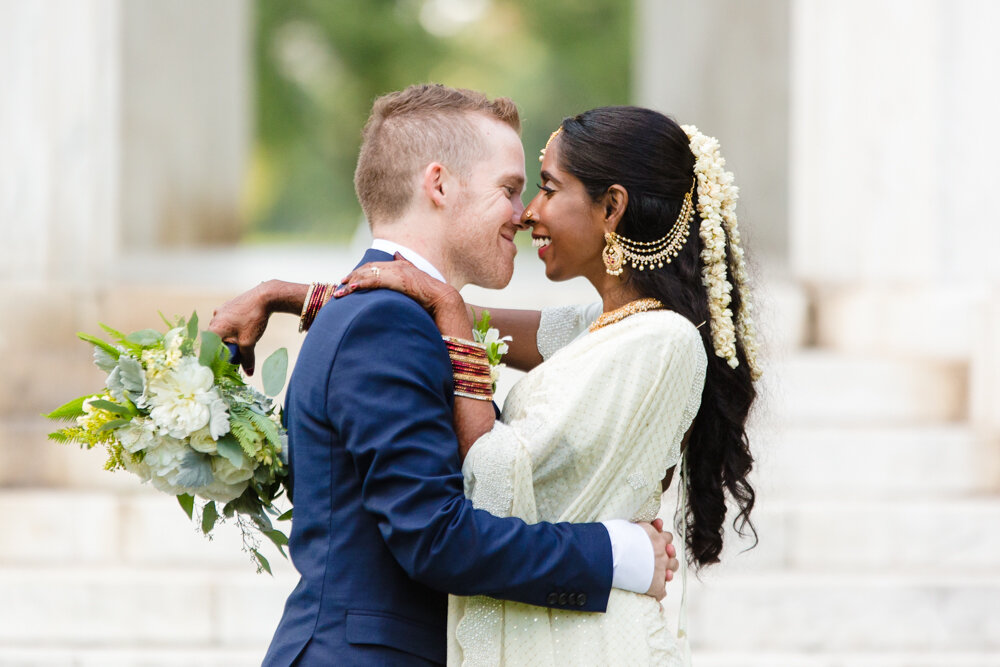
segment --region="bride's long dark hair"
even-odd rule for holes
[[[739,510],[732,523],[742,537],[748,528],[756,546],[757,533],[749,517],[755,502],[755,492],[747,478],[754,462],[745,426],[756,393],[741,340],[737,342],[738,367],[734,369],[715,354],[710,330],[707,289],[702,285],[700,217],[695,214],[688,241],[673,262],[662,269],[626,272],[621,276],[643,297],[654,297],[698,326],[706,349],[708,365],[701,405],[686,441],[687,467],[688,505],[686,513],[688,560],[699,567],[718,562],[722,550],[727,491]],[[639,242],[664,238],[678,216],[686,193],[691,189],[695,162],[686,133],[672,119],[649,109],[633,107],[602,107],[563,120],[559,149],[560,167],[580,180],[594,201],[598,201],[614,183],[628,191],[628,202],[617,233]],[[734,283],[730,308],[734,314],[740,311],[742,296]],[[732,256],[727,238],[727,261],[732,282]]]

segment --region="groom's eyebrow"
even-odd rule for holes
[[[525,183],[525,178],[519,173],[510,173],[503,178],[503,182],[515,186],[519,190],[523,190]]]

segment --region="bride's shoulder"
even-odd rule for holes
[[[697,326],[684,316],[669,310],[656,310],[637,314],[627,318],[617,325],[621,327],[618,336],[609,336],[609,342],[614,342],[614,338],[620,338],[634,340],[644,340],[655,347],[662,346],[679,345],[702,347],[702,339]]]

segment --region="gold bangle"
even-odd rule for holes
[[[302,333],[309,327],[306,323],[306,319],[310,304],[314,291],[318,283],[312,282],[305,296],[302,309],[299,320],[298,332]]]

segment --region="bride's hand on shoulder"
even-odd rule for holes
[[[393,261],[367,263],[357,268],[341,281],[343,285],[334,292],[333,297],[339,299],[359,290],[376,289],[390,289],[404,294],[414,299],[432,316],[443,334],[465,338],[471,335],[472,322],[466,304],[458,291],[446,283],[436,279],[417,268],[396,252]]]

